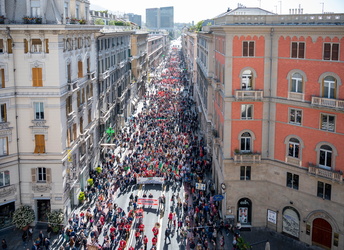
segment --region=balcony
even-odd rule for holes
[[[332,108],[337,109],[344,110],[344,100],[333,99],[321,97],[318,97],[312,96],[311,103],[313,105],[319,106]]]
[[[304,93],[290,92],[288,92],[288,99],[293,100],[304,101]]]
[[[0,197],[3,198],[8,197],[12,195],[15,195],[16,191],[16,186],[14,185],[9,185],[7,186],[1,187],[0,190]]]
[[[70,112],[72,113],[67,114],[67,121],[70,122],[75,119],[76,115],[74,111]]]
[[[286,163],[297,166],[301,167],[302,161],[300,159],[288,156],[287,156],[285,160]]]
[[[253,153],[249,152],[246,153],[242,152],[235,152],[234,155],[234,162],[237,163],[260,163],[261,161],[261,153],[257,152]]]
[[[91,71],[93,72],[89,72],[87,73],[88,77],[88,80],[92,80],[96,79],[96,71]]]
[[[105,72],[99,74],[99,80],[101,81],[106,79],[109,75],[109,71],[105,71]]]
[[[343,173],[342,171],[330,170],[325,169],[319,166],[312,163],[308,163],[308,173],[315,176],[320,177],[334,181],[342,183],[343,181]]]
[[[240,100],[248,100],[255,101],[262,100],[263,98],[263,91],[261,90],[235,90],[235,99]]]
[[[76,79],[74,80],[68,80],[68,91],[74,91],[78,89],[78,80]]]

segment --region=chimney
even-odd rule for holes
[[[301,8],[301,14],[303,14],[303,8]]]
[[[289,9],[289,14],[291,14],[291,9]]]

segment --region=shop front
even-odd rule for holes
[[[47,222],[48,220],[47,215],[50,211],[51,210],[50,199],[38,199],[36,200],[37,212],[37,221],[40,222]]]
[[[238,201],[237,220],[243,226],[251,226],[252,220],[252,203],[250,199],[246,198],[243,198]]]
[[[15,202],[14,200],[1,204],[0,207],[0,230],[10,226],[12,225],[12,216],[15,210]]]
[[[283,209],[282,232],[288,235],[298,239],[299,238],[300,228],[300,216],[298,212],[295,208],[288,206]]]

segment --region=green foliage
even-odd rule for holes
[[[102,20],[104,19],[98,18],[94,21],[95,26],[96,25],[103,25],[106,23]]]
[[[198,32],[202,30],[202,25],[203,27],[204,20],[203,20],[201,21],[200,21],[195,25],[188,28],[189,31],[194,32]]]
[[[109,25],[124,26],[130,26],[130,23],[128,22],[126,22],[118,20],[113,20],[109,22]]]
[[[240,238],[237,238],[237,247],[241,250],[246,250],[251,249],[251,247],[249,243],[245,242],[243,238],[242,237],[238,237]]]
[[[78,199],[80,202],[84,201],[86,198],[85,194],[82,190],[79,194]]]
[[[57,233],[58,232],[61,225],[63,225],[64,219],[63,211],[60,209],[61,210],[56,210],[49,213],[47,213],[48,221],[50,224],[52,228],[53,232]]]
[[[25,205],[16,209],[13,214],[13,222],[16,227],[21,229],[27,226],[32,223],[35,219],[35,215],[34,210],[29,206]]]

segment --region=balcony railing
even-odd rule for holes
[[[317,97],[313,96],[311,102],[312,105],[315,105],[327,107],[338,109],[344,109],[344,100],[330,99],[331,98]]]
[[[74,91],[78,89],[78,79],[74,79],[76,80],[68,80],[68,90],[70,91]]]
[[[88,79],[90,80],[94,80],[96,77],[96,71],[94,71],[86,73],[88,74]]]
[[[261,90],[235,90],[235,98],[239,100],[261,100],[263,97],[263,91]]]
[[[14,185],[10,185],[2,187],[0,189],[0,197],[2,198],[10,196],[15,194],[16,190],[16,186]]]
[[[312,163],[308,163],[308,173],[312,174],[313,175],[321,177],[332,180],[332,181],[343,182],[343,173],[342,171],[330,170],[325,169],[319,166]]]
[[[239,163],[260,163],[261,161],[261,153],[257,152],[253,153],[244,153],[238,152],[234,154],[234,162]]]

